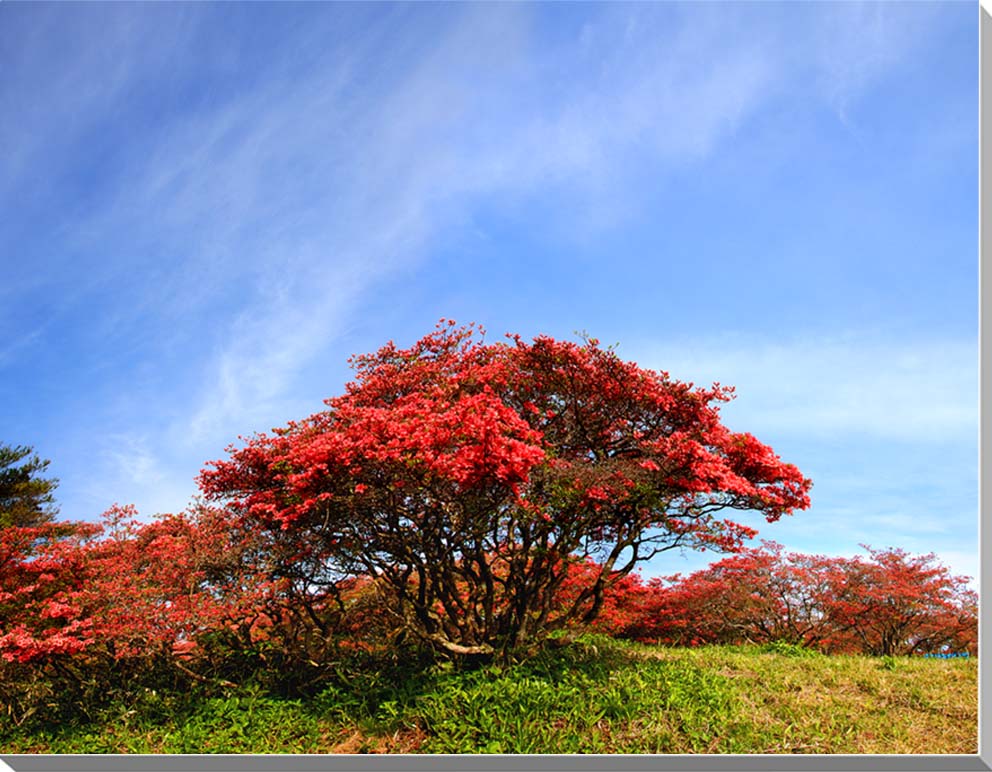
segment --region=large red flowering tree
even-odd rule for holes
[[[398,625],[452,654],[486,656],[507,654],[577,620],[592,620],[600,612],[607,590],[641,562],[677,546],[735,551],[755,532],[724,517],[725,510],[756,510],[770,522],[808,505],[809,480],[750,434],[730,432],[721,422],[717,406],[733,396],[730,387],[699,388],[622,360],[590,338],[580,344],[543,337],[488,343],[479,329],[442,322],[435,331],[405,350],[391,344],[352,362],[358,377],[319,414],[251,439],[203,472],[200,484],[208,497],[225,505],[237,522],[269,533],[277,556],[272,572],[291,581],[302,601],[314,606],[354,576],[375,577],[387,590]],[[583,586],[560,594],[570,564],[596,561]]]

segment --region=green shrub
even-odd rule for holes
[[[767,643],[761,646],[761,651],[767,653],[772,653],[788,657],[797,657],[804,658],[825,656],[818,650],[779,640]]]

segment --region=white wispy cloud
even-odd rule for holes
[[[744,430],[807,437],[868,437],[935,444],[977,440],[978,414],[978,341],[943,340],[893,341],[864,334],[772,341],[729,335],[719,339],[685,340],[675,343],[645,344],[630,347],[640,363],[671,372],[671,376],[705,385],[715,381],[735,386],[738,399],[723,408],[726,419]]]
[[[118,194],[119,205],[105,211],[108,224],[89,230],[96,235],[118,225],[122,214],[136,223],[149,212],[156,213],[147,239],[165,237],[187,248],[177,256],[183,270],[157,291],[178,296],[180,310],[242,294],[233,323],[225,318],[206,334],[216,342],[215,354],[202,367],[203,388],[188,421],[186,436],[196,442],[227,438],[262,421],[301,367],[339,333],[342,321],[377,280],[422,258],[433,237],[458,218],[476,198],[501,194],[532,194],[546,184],[600,178],[635,147],[648,142],[648,152],[657,157],[702,156],[721,133],[761,100],[762,68],[753,49],[704,59],[705,43],[718,29],[683,34],[662,52],[643,61],[624,62],[625,55],[644,50],[650,29],[607,58],[604,76],[589,93],[577,83],[536,113],[521,112],[528,81],[542,83],[542,64],[529,37],[529,13],[524,7],[504,6],[466,12],[436,40],[430,53],[408,72],[385,79],[379,91],[358,97],[349,89],[353,57],[345,50],[338,60],[291,82],[277,76],[170,133]],[[679,74],[692,52],[696,66],[687,80]],[[524,95],[503,92],[506,85],[523,87]]]
[[[850,108],[874,82],[921,44],[936,24],[940,24],[940,9],[938,5],[925,3],[896,5],[888,3],[850,2],[822,6],[810,29],[813,45],[805,54],[813,54],[815,82],[842,121],[850,125]]]
[[[246,308],[218,354],[193,423],[193,435],[250,423],[247,409],[280,393],[297,369],[333,337],[342,318],[382,276],[422,258],[432,239],[482,196],[526,195],[567,185],[573,196],[594,196],[584,210],[605,218],[621,197],[612,195],[623,182],[624,168],[647,161],[682,164],[701,161],[771,96],[784,76],[773,30],[727,45],[727,22],[710,13],[659,38],[657,20],[639,20],[637,8],[596,20],[602,38],[595,81],[564,82],[555,96],[527,84],[547,84],[547,66],[531,38],[527,8],[502,6],[467,12],[437,39],[429,56],[364,99],[346,95],[355,57],[344,56],[349,66],[318,71],[291,85],[282,81],[227,106],[217,122],[188,133],[204,138],[183,166],[185,179],[155,188],[170,191],[177,219],[192,210],[222,211],[232,230],[247,222],[265,221],[278,242],[261,236],[246,264],[259,270],[260,286],[280,288],[280,296]],[[175,149],[157,158],[152,170],[176,168]],[[852,92],[866,80],[859,69],[846,79]],[[525,108],[540,97],[548,100],[532,113]],[[245,243],[228,232],[217,241]],[[321,141],[329,144],[326,152],[312,152]],[[295,169],[292,178],[278,172],[279,167]]]

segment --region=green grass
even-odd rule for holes
[[[425,670],[355,671],[349,680],[306,700],[279,699],[249,686],[219,697],[196,693],[161,695],[147,690],[129,704],[107,707],[92,720],[54,726],[0,724],[0,752],[9,753],[359,753],[364,752],[457,753],[977,753],[977,661],[815,655],[788,647],[716,647],[676,649],[630,645],[596,637],[576,646],[549,651],[513,667],[460,671],[448,665]]]

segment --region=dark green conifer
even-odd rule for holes
[[[50,523],[54,518],[58,510],[54,502],[53,490],[58,486],[58,479],[41,477],[51,462],[41,459],[30,446],[10,446],[0,442],[0,529],[14,526],[34,527]]]

